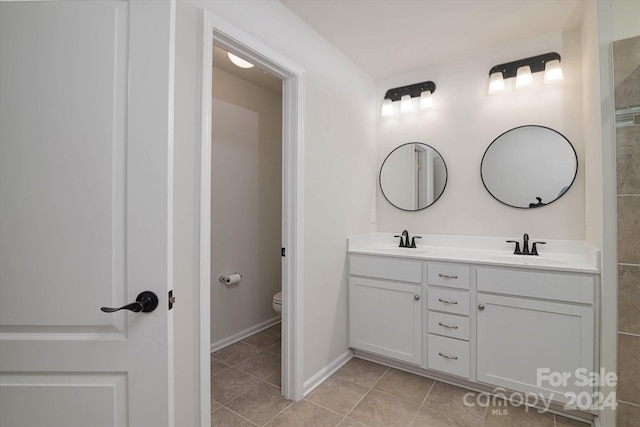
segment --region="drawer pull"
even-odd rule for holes
[[[459,358],[456,356],[452,356],[446,355],[440,352],[439,351],[438,355],[446,359],[451,360],[456,360]]]
[[[445,304],[451,304],[455,305],[458,304],[458,301],[454,300],[453,301],[447,300],[445,300],[441,298],[439,298],[438,301]]]
[[[458,279],[458,276],[456,275],[448,275],[440,273],[437,275],[441,278],[450,279]]]
[[[439,326],[450,329],[458,329],[458,327],[457,325],[453,325],[453,326],[445,324],[441,322],[438,322]]]

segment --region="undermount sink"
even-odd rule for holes
[[[501,261],[513,263],[518,263],[526,265],[560,265],[567,264],[567,262],[562,261],[545,257],[525,255],[507,255],[503,256],[494,256],[489,258],[496,261]]]

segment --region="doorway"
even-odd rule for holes
[[[201,77],[201,100],[200,227],[200,308],[200,372],[210,372],[210,299],[211,275],[210,267],[211,251],[211,134],[213,51],[214,45],[250,62],[282,81],[282,245],[283,251],[281,275],[282,279],[282,354],[281,359],[282,381],[282,395],[289,400],[300,400],[303,396],[302,346],[303,272],[304,247],[303,242],[304,193],[303,184],[304,172],[303,168],[304,150],[303,130],[304,116],[304,73],[300,68],[266,46],[207,11],[202,10],[201,55],[202,60]],[[201,417],[203,425],[207,425],[210,414],[210,379],[208,375],[201,375],[200,382]]]

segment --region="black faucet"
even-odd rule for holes
[[[404,248],[416,248],[415,240],[416,238],[420,239],[422,237],[418,236],[415,236],[410,240],[409,234],[407,230],[402,230],[404,231],[400,234],[402,235],[396,235],[393,237],[399,237],[400,239],[399,247]]]
[[[515,249],[513,255],[530,255],[537,256],[539,255],[537,249],[537,244],[546,244],[546,242],[538,241],[540,242],[533,242],[531,251],[529,251],[529,236],[526,232],[523,236],[523,248],[521,252],[520,248],[519,241],[509,240],[505,242],[510,243],[515,243]]]

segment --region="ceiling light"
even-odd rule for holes
[[[490,74],[490,79],[488,93],[491,94],[495,94],[500,93],[505,91],[505,85],[502,72],[498,71]]]
[[[413,98],[420,98],[420,109],[430,108],[433,104],[432,95],[436,88],[435,82],[430,81],[426,81],[421,83],[417,83],[387,90],[384,97],[381,114],[383,116],[387,116],[391,115],[395,112],[394,101],[400,101],[400,111],[403,113],[413,111],[415,108]]]
[[[563,72],[560,64],[560,60],[554,59],[555,60],[548,61],[545,66],[545,70],[544,81],[545,84],[551,83],[558,82],[563,80]]]
[[[531,69],[529,65],[525,65],[518,68],[517,70],[516,83],[515,87],[518,89],[527,87],[531,85],[533,80],[532,75]]]
[[[231,61],[232,63],[241,68],[251,68],[255,65],[229,52],[228,53],[228,57]]]

